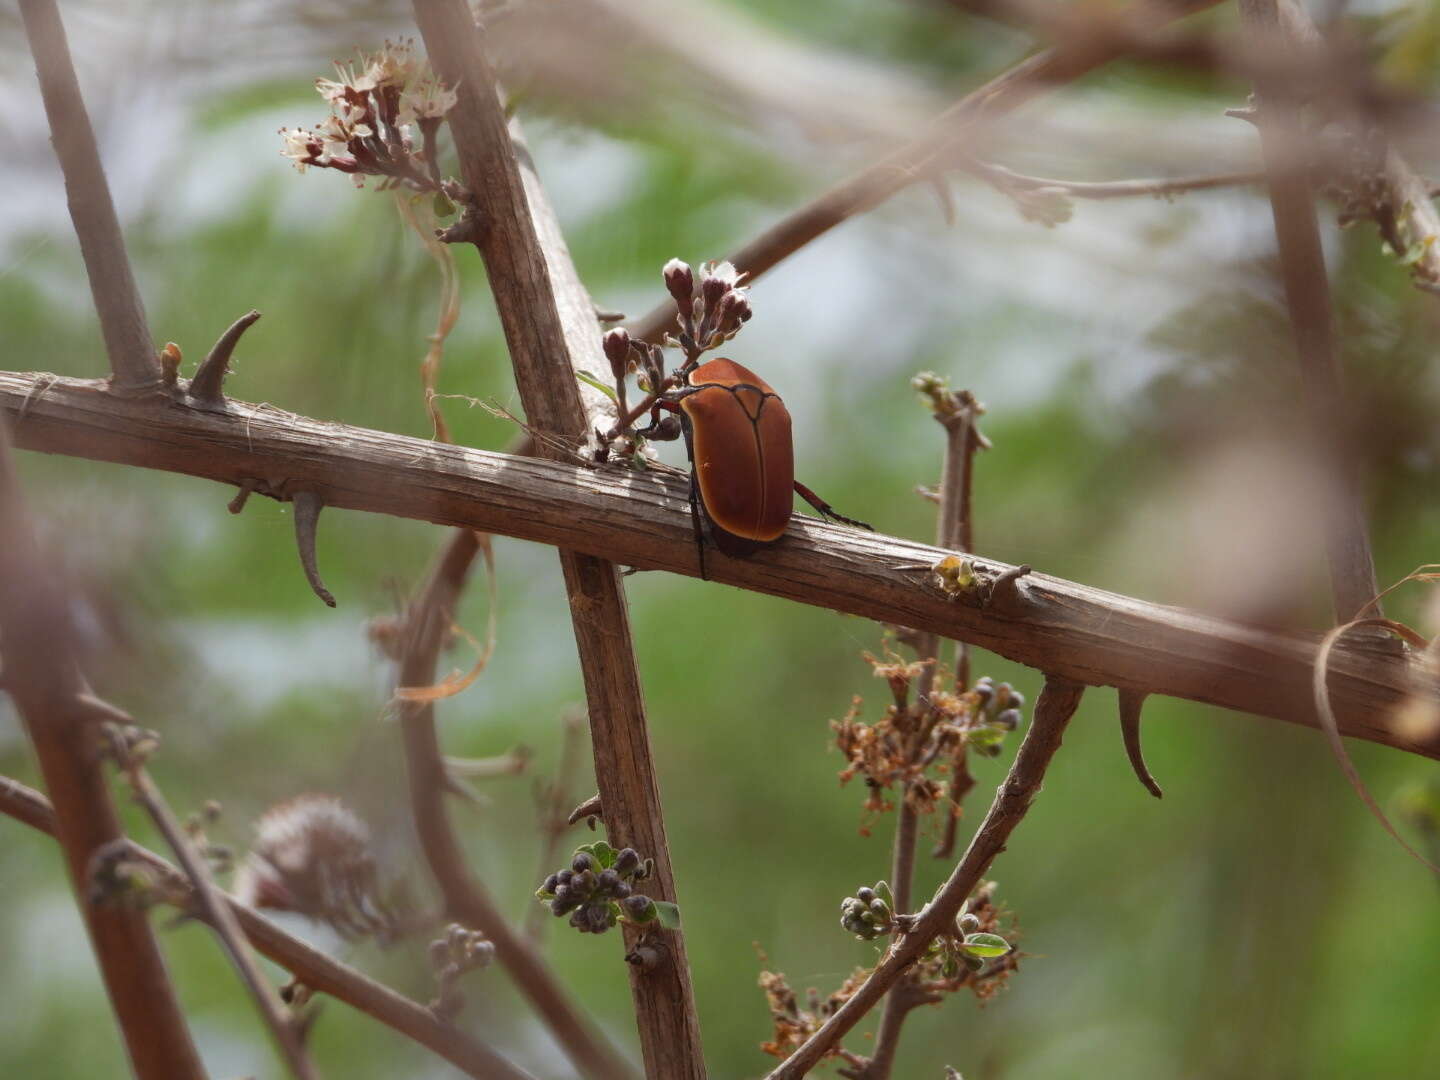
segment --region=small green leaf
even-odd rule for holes
[[[1003,937],[990,933],[977,933],[966,936],[961,947],[969,955],[980,958],[991,958],[1003,956],[1011,949]]]
[[[1007,732],[999,728],[987,726],[973,728],[966,732],[966,741],[968,745],[978,748],[987,748],[997,746],[1003,741]]]
[[[535,893],[536,898],[542,900],[549,900],[554,898],[554,893],[546,889],[542,885]]]
[[[653,906],[661,926],[669,930],[679,930],[681,926],[680,910],[676,904],[670,902],[656,901]]]
[[[437,192],[434,197],[433,206],[434,212],[438,218],[445,218],[451,216],[455,213],[456,209],[454,205],[443,193]]]
[[[605,382],[583,369],[576,369],[576,378],[583,382],[606,394],[611,400],[619,403],[615,390]]]
[[[590,853],[595,859],[601,870],[608,869],[614,865],[618,857],[618,851],[602,840],[585,846],[580,849]]]

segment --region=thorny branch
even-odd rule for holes
[[[238,485],[258,477],[287,476],[322,492],[328,505],[453,525],[591,552],[638,568],[697,574],[687,484],[672,477],[540,461],[330,423],[233,401],[227,416],[115,396],[93,381],[0,372],[0,408],[12,422],[18,447],[161,469]],[[932,568],[949,553],[934,547],[796,516],[781,544],[747,559],[711,559],[712,580],[967,642],[1018,663],[1093,685],[1107,685],[1178,697],[1315,727],[1310,681],[1318,640],[1314,635],[1267,631],[1224,619],[1134,599],[1039,573],[1026,576],[1019,604],[986,605],[982,590],[952,597],[935,586]],[[1355,639],[1331,657],[1330,693],[1342,733],[1440,758],[1440,737],[1410,732],[1391,721],[1412,692],[1408,662],[1402,657]],[[984,576],[1002,577],[1004,564],[976,555]]]
[[[226,894],[224,900],[247,938],[256,949],[313,991],[321,992],[347,1004],[427,1048],[478,1080],[533,1080],[530,1075],[457,1028],[436,1018],[429,1010],[289,934],[251,908]],[[56,836],[56,814],[44,795],[8,777],[0,777],[0,811],[43,833]],[[160,856],[130,841],[126,841],[125,853],[155,873],[163,886],[161,892],[185,911],[192,910],[193,889],[185,874]]]
[[[55,0],[21,0],[20,7],[36,66],[53,142],[64,176],[69,208],[86,268],[117,393],[148,394],[161,388],[161,372],[141,299],[125,249],[125,245]]]
[[[0,637],[6,689],[24,722],[55,808],[56,835],[65,853],[71,884],[135,1073],[144,1080],[203,1080],[205,1071],[188,1032],[156,940],[144,914],[121,906],[99,904],[92,894],[89,870],[93,856],[124,838],[95,747],[97,735],[75,649],[71,605],[45,564],[30,526],[11,459],[6,421],[0,418]]]
[[[1269,78],[1257,81],[1257,124],[1269,179],[1269,190],[1292,333],[1295,341],[1313,451],[1323,459],[1338,485],[1334,505],[1327,509],[1326,537],[1336,621],[1342,623],[1358,616],[1378,591],[1365,512],[1360,494],[1340,376],[1329,283],[1321,244],[1312,183],[1302,163],[1310,159],[1299,106],[1286,87]],[[1279,12],[1293,0],[1239,0],[1243,24],[1258,38],[1291,55],[1300,47]]]
[[[517,387],[529,422],[572,448],[587,440],[611,410],[609,398],[596,389],[582,396],[576,369],[605,370],[594,305],[580,280],[533,165],[521,163],[480,32],[464,0],[414,0],[415,15],[434,67],[459,98],[448,119],[465,181],[482,224],[476,242],[484,261],[514,367]],[[675,888],[627,609],[617,567],[608,558],[562,549],[560,555],[587,697],[596,770],[610,842],[617,848],[632,847],[654,858],[657,872],[646,884],[657,900],[674,902]],[[666,931],[663,952],[669,959],[648,969],[630,965],[631,990],[647,1073],[673,1080],[705,1075],[693,990],[681,932]],[[626,945],[632,952],[640,942],[640,931],[626,926]],[[557,447],[537,438],[542,455],[557,456]]]
[[[930,398],[933,415],[945,432],[946,444],[942,464],[936,535],[938,548],[969,553],[973,546],[972,487],[974,454],[989,442],[978,432],[977,417],[985,410],[969,391],[953,392],[929,374],[916,377],[915,386]],[[888,1080],[905,1018],[923,999],[903,980],[887,995],[873,1055],[859,1074],[865,1080]],[[906,788],[898,806],[890,883],[897,911],[910,912],[919,821],[917,809]],[[969,774],[966,749],[962,741],[952,760],[952,791],[945,807],[946,835],[952,848],[964,797],[974,782]],[[934,631],[917,633],[914,646],[918,661],[929,662],[918,679],[917,694],[922,704],[929,701],[939,666],[940,638]],[[969,682],[968,646],[957,640],[954,669],[954,689],[965,690]],[[912,753],[920,753],[929,732],[921,730],[912,738]],[[937,852],[950,853],[944,840]]]
[[[797,1080],[813,1068],[903,975],[936,937],[949,932],[966,901],[1027,811],[1041,787],[1045,774],[1079,702],[1084,687],[1049,675],[1035,705],[1032,723],[1013,764],[959,864],[903,936],[890,949],[861,987],[793,1054],[768,1074],[767,1080]]]
[[[1035,54],[970,93],[937,117],[928,133],[891,153],[803,206],[727,257],[751,282],[808,243],[851,218],[876,207],[900,191],[947,168],[958,154],[969,149],[976,129],[1011,112],[1047,91],[1056,89],[1125,54],[1129,46],[1122,36],[1080,35],[1074,41]],[[1216,4],[1220,0],[1183,0],[1172,5],[1139,4],[1131,13],[1139,35],[1159,29],[1180,18]],[[672,322],[673,308],[664,302],[630,327],[632,337],[657,342]]]

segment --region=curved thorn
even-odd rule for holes
[[[1023,564],[1008,569],[997,576],[992,583],[989,595],[989,603],[996,606],[1007,606],[1020,600],[1019,579],[1031,573],[1033,568]]]
[[[333,596],[324,585],[319,575],[316,557],[316,537],[319,514],[325,505],[318,493],[307,491],[298,491],[293,496],[295,530],[300,560],[307,580],[315,594],[329,607],[337,607]]]
[[[570,814],[567,820],[567,824],[572,825],[587,817],[599,817],[603,814],[600,798],[598,794],[578,805]]]
[[[1123,689],[1118,692],[1122,736],[1128,759],[1136,776],[1145,788],[1156,798],[1162,798],[1164,793],[1146,766],[1141,746],[1140,726],[1143,702],[1147,696],[1145,692]]]
[[[252,310],[239,318],[222,334],[199,367],[189,386],[189,395],[193,402],[206,406],[220,406],[224,402],[222,387],[234,349],[245,330],[261,317],[258,311]]]

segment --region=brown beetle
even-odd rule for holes
[[[685,385],[662,396],[652,410],[652,425],[637,434],[653,439],[672,439],[683,433],[692,468],[690,499],[702,579],[706,577],[703,543],[706,537],[721,551],[731,557],[745,557],[781,538],[791,517],[793,494],[797,493],[825,517],[870,530],[869,525],[839,514],[807,487],[795,481],[790,413],[776,392],[761,378],[733,360],[718,358],[694,367],[686,374]],[[661,407],[678,414],[678,431],[674,418],[659,419]]]

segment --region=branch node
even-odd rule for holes
[[[995,578],[992,584],[985,605],[1003,609],[1012,609],[1019,606],[1024,599],[1019,584],[1019,579],[1030,574],[1033,569],[1028,565],[1020,565],[1006,570]]]
[[[472,194],[461,190],[447,193],[456,204],[463,206],[463,211],[456,223],[445,228],[436,230],[436,238],[446,244],[466,243],[479,244],[486,231],[486,223],[483,212],[478,202]]]
[[[646,974],[653,973],[670,960],[670,949],[659,937],[653,936],[643,940],[624,956],[624,960]]]
[[[1163,792],[1144,761],[1141,743],[1140,726],[1143,702],[1148,695],[1144,692],[1121,688],[1118,693],[1121,730],[1127,757],[1138,780],[1155,798],[1163,798]]]
[[[179,368],[182,361],[182,354],[178,345],[173,342],[167,342],[163,349],[159,351],[158,360],[161,371],[161,385],[167,392],[177,389]]]
[[[318,493],[310,491],[296,491],[292,497],[294,508],[294,524],[300,560],[307,580],[315,594],[329,607],[336,608],[336,601],[319,576],[316,554],[316,538],[319,515],[325,504]]]
[[[256,490],[257,480],[248,478],[241,481],[237,493],[227,505],[228,511],[232,514],[237,515],[242,512],[250,496]]]
[[[238,319],[224,331],[197,370],[188,387],[190,402],[196,407],[213,411],[224,409],[223,383],[229,369],[230,360],[240,338],[249,327],[261,317],[259,312],[253,309]]]

